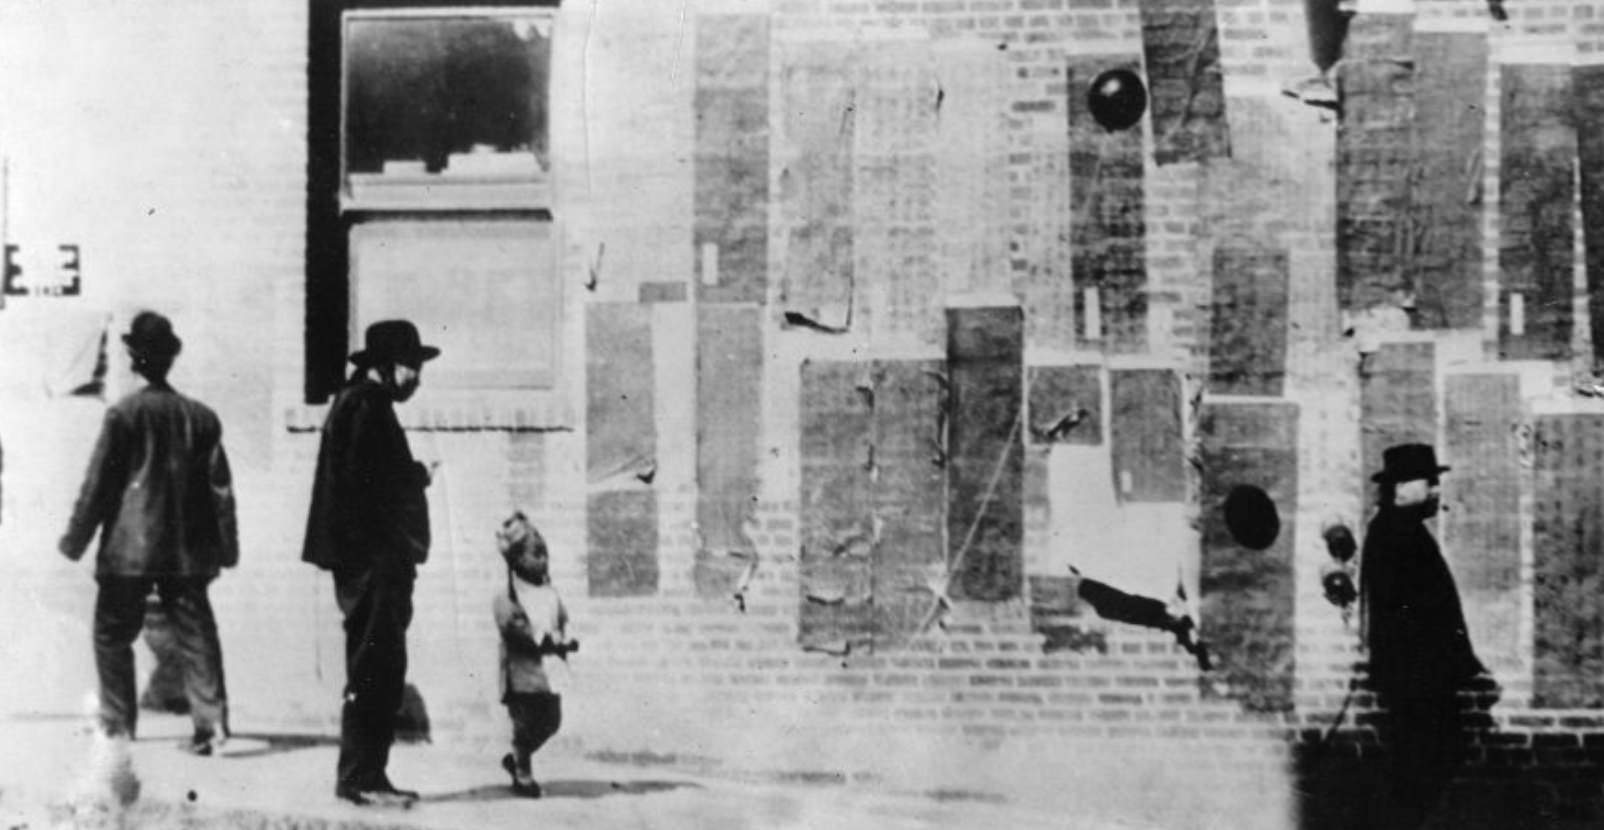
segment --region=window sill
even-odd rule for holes
[[[552,190],[549,180],[526,180],[486,177],[425,175],[411,176],[352,174],[348,188],[340,196],[341,211],[355,212],[496,211],[505,210],[550,212],[552,208]]]
[[[574,413],[565,396],[549,391],[480,390],[442,390],[402,405],[396,407],[397,418],[406,430],[426,432],[497,431],[524,432],[568,431],[575,429]],[[328,411],[328,404],[294,406],[285,411],[284,428],[289,433],[319,432]]]

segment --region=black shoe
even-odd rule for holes
[[[501,765],[511,778],[511,790],[518,796],[537,799],[542,797],[542,791],[538,783],[531,779],[527,781],[520,781],[516,759],[512,753],[507,753],[502,758]]]
[[[358,806],[371,806],[409,808],[418,798],[416,794],[396,789],[388,785],[367,788],[339,785],[335,791],[336,797]]]
[[[392,783],[386,780],[374,789],[378,792],[403,799],[412,802],[420,800],[421,796],[417,791],[402,789],[397,787]]]
[[[1177,639],[1177,644],[1195,658],[1200,669],[1206,672],[1212,670],[1212,661],[1206,643],[1196,639],[1194,635],[1195,624],[1188,615],[1172,620],[1170,628],[1171,632]]]
[[[180,748],[191,754],[202,757],[208,757],[218,753],[227,740],[228,736],[226,732],[197,731],[188,742],[181,744]]]

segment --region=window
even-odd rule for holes
[[[431,218],[393,217],[353,225],[349,238],[352,321],[351,342],[359,342],[368,323],[402,316],[416,321],[425,339],[443,349],[443,359],[430,366],[429,385],[436,388],[495,389],[550,389],[556,380],[561,307],[550,221],[530,219],[487,219],[474,217]]]
[[[310,0],[305,400],[319,404],[340,387],[349,369],[345,357],[362,342],[364,327],[381,318],[410,318],[445,354],[431,368],[430,395],[440,407],[488,404],[496,420],[526,422],[527,410],[558,412],[566,410],[560,354],[568,316],[559,272],[561,232],[553,202],[553,147],[549,100],[556,8],[515,0],[493,7],[443,0]]]
[[[552,12],[543,10],[497,9],[441,10],[348,10],[343,18],[342,205],[347,210],[549,208],[548,82],[550,71]]]

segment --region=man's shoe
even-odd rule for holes
[[[336,797],[349,802],[358,806],[367,806],[374,803],[369,794],[355,788],[337,787],[335,791]]]
[[[399,791],[390,790],[362,789],[352,787],[338,786],[335,792],[337,797],[358,806],[372,806],[409,808],[417,797],[408,798]]]
[[[409,802],[419,801],[421,797],[419,791],[408,790],[399,788],[389,782],[385,782],[379,790],[379,792],[400,798]]]
[[[204,732],[196,732],[189,741],[181,745],[181,749],[199,757],[208,757],[219,753],[228,737],[226,733]]]

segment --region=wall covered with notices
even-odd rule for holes
[[[329,728],[338,722],[342,640],[327,578],[297,561],[323,409],[301,393],[316,360],[307,321],[363,309],[436,315],[423,327],[448,347],[402,415],[415,455],[442,463],[429,495],[436,547],[418,582],[410,677],[428,703],[438,739],[501,736],[490,599],[505,583],[492,532],[516,508],[540,526],[579,638],[558,746],[590,755],[1076,804],[1085,817],[1169,827],[1309,827],[1387,752],[1389,711],[1371,690],[1360,609],[1327,601],[1334,528],[1364,536],[1386,448],[1416,441],[1436,446],[1446,512],[1429,523],[1457,585],[1470,638],[1499,692],[1471,729],[1444,827],[1495,804],[1594,821],[1604,810],[1604,284],[1604,9],[1571,0],[1360,0],[1335,30],[1323,0],[573,0],[552,12],[548,205],[333,216],[351,244],[343,299],[319,290],[315,223],[337,194],[309,192],[307,59],[322,33],[303,7],[260,0],[188,1],[132,18],[86,0],[0,9],[0,129],[7,245],[80,245],[81,295],[8,297],[0,312],[5,387],[38,397],[0,406],[2,544],[47,545],[62,517],[33,492],[69,495],[83,462],[75,447],[104,399],[131,388],[112,334],[137,307],[170,309],[187,341],[177,380],[220,410],[239,459],[246,565],[214,589],[227,652],[263,656],[229,663],[239,719],[266,725]],[[176,133],[142,138],[147,115],[105,90],[83,107],[53,107],[92,74],[30,41],[70,21],[91,44],[114,44],[126,25],[162,48],[118,59]],[[83,573],[37,566],[17,574],[55,619],[88,619]],[[198,74],[174,68],[215,59],[217,43],[264,58]],[[80,136],[135,141],[111,163]],[[240,20],[268,23],[245,43]]]

